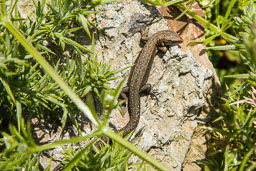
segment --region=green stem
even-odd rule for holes
[[[33,152],[39,151],[48,150],[57,146],[71,144],[78,143],[87,139],[97,136],[101,135],[100,134],[99,132],[94,132],[94,133],[84,136],[81,137],[81,136],[70,138],[71,139],[60,140],[53,142],[53,143],[40,146],[37,146],[35,149],[34,147],[30,149]]]
[[[115,133],[114,133],[108,128],[106,127],[102,129],[103,133],[103,134],[107,136],[113,140],[114,140],[136,155],[140,157],[140,158],[144,160],[159,170],[163,171],[167,171],[171,170],[153,158],[151,156],[140,150],[135,146]]]
[[[210,28],[212,30],[219,34],[225,39],[228,41],[232,42],[236,42],[240,40],[239,39],[231,35],[221,31],[221,29],[217,27],[213,24],[206,20],[189,9],[187,9],[184,5],[180,4],[176,4],[175,6],[184,11],[186,10],[188,14],[198,21],[205,25],[205,26]]]

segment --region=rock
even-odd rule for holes
[[[200,63],[196,61],[192,53],[185,53],[177,46],[172,46],[166,54],[157,53],[157,57],[155,58],[148,82],[159,94],[157,96],[158,100],[153,99],[149,96],[141,97],[141,117],[139,125],[131,138],[133,143],[139,148],[174,170],[181,170],[187,154],[190,148],[193,135],[199,125],[205,125],[208,120],[208,116],[202,112],[204,108],[208,106],[207,96],[212,88],[214,74],[212,70],[203,67]],[[101,60],[111,63],[113,69],[119,69],[123,66],[133,65],[144,45],[140,41],[141,35],[139,31],[144,28],[151,35],[159,31],[168,29],[166,22],[156,7],[145,4],[140,1],[132,0],[124,0],[120,2],[116,2],[98,7],[97,10],[102,11],[96,15],[96,20],[104,34],[100,34],[96,46],[96,51]],[[130,120],[127,113],[124,119],[116,113],[111,120],[113,124],[117,125],[117,128],[121,128]],[[141,160],[135,156],[130,160],[134,162]],[[129,74],[128,70],[119,75],[122,77]],[[186,46],[188,42],[184,42],[182,46]],[[118,84],[117,80],[113,85]],[[204,155],[207,150],[203,150]],[[205,156],[201,155],[201,159]]]

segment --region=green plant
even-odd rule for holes
[[[114,142],[110,148],[110,146],[106,144],[104,148],[99,152],[94,153],[89,149],[90,145],[88,145],[82,149],[81,148],[78,150],[74,151],[72,147],[70,145],[67,149],[63,148],[65,161],[64,160],[65,167],[63,166],[65,170],[69,170],[72,168],[78,170],[103,170],[107,169],[116,170],[126,170],[131,164],[132,163],[128,163],[128,159],[131,157],[132,153],[128,150],[118,144]]]
[[[24,121],[22,118],[21,121],[20,125],[21,125],[20,131],[21,131],[23,135],[22,136],[14,126],[10,126],[10,131],[12,135],[12,136],[6,133],[2,133],[4,137],[2,140],[6,143],[5,144],[6,147],[0,155],[0,169],[3,170],[13,170],[17,169],[19,170],[23,168],[28,170],[39,169],[39,162],[38,158],[40,154],[40,152],[38,152],[34,153],[27,149],[30,147],[35,149],[36,145],[34,141],[33,140],[30,130],[30,124],[28,124],[28,129],[25,128]]]
[[[241,51],[240,55],[241,55],[245,62],[251,70],[244,74],[229,76],[227,77],[238,78],[243,78],[247,80],[233,90],[228,89],[228,98],[223,100],[227,101],[223,106],[223,111],[219,114],[221,115],[217,120],[223,123],[220,129],[215,128],[213,130],[219,133],[218,141],[224,142],[219,146],[215,146],[213,150],[225,149],[225,151],[220,150],[223,155],[225,169],[231,170],[232,169],[243,170],[247,169],[252,170],[256,167],[256,165],[254,161],[256,156],[255,144],[256,136],[255,132],[256,114],[255,105],[256,107],[255,98],[256,91],[255,88],[256,84],[255,79],[255,58],[256,56],[254,43],[256,39],[256,33],[255,31],[256,25],[255,21],[251,26],[251,29],[244,36],[244,44],[246,48],[246,51]],[[254,17],[252,17],[252,21],[254,21]]]
[[[18,11],[14,17],[12,13],[16,8],[17,1],[13,1],[12,5],[6,8],[9,15],[18,27],[18,28],[35,47],[43,52],[43,56],[47,59],[54,68],[68,84],[79,96],[84,97],[88,92],[92,92],[98,96],[103,89],[109,89],[108,85],[108,81],[116,78],[112,77],[118,72],[109,70],[109,65],[102,63],[98,63],[95,54],[88,57],[86,62],[82,62],[81,58],[84,54],[83,52],[91,53],[93,52],[74,41],[76,31],[84,29],[90,38],[91,36],[89,29],[98,27],[94,23],[85,18],[96,12],[92,11],[93,5],[86,1],[62,1],[60,0],[51,2],[46,5],[45,1],[39,2],[34,1],[35,15],[31,15],[25,20],[20,18]],[[74,104],[70,101],[68,97],[52,79],[49,74],[43,74],[41,66],[34,62],[32,57],[5,27],[1,24],[0,28],[2,32],[0,42],[1,40],[0,65],[1,69],[0,74],[0,81],[2,81],[0,106],[3,112],[11,113],[11,115],[2,115],[2,120],[8,122],[16,119],[19,124],[19,120],[14,111],[15,107],[21,106],[23,115],[27,118],[32,117],[36,117],[43,118],[46,113],[51,113],[57,111],[62,111],[59,117],[62,117],[62,128],[64,128],[68,116],[77,126],[75,115],[79,113]],[[69,51],[73,56],[63,55],[63,51]],[[48,7],[49,11],[46,13],[43,11]],[[48,47],[43,45],[48,43]],[[58,49],[56,53],[52,51]]]
[[[206,128],[214,132],[214,136],[210,145],[207,159],[201,162],[206,166],[205,170],[212,170],[216,169],[223,170],[253,170],[256,166],[254,161],[256,156],[255,145],[256,134],[255,133],[255,123],[256,119],[255,114],[255,69],[255,56],[256,56],[254,43],[256,39],[255,24],[256,7],[253,1],[231,1],[230,3],[224,19],[220,17],[218,12],[215,15],[219,25],[225,25],[222,27],[227,29],[225,30],[238,38],[234,42],[227,40],[231,45],[217,46],[207,49],[224,50],[228,51],[232,50],[236,50],[236,54],[240,56],[246,67],[242,71],[237,69],[236,74],[230,75],[225,75],[225,78],[240,79],[240,81],[232,88],[226,87],[227,98],[222,98],[225,102],[221,111],[219,113],[221,116],[214,121],[220,123],[220,127],[216,128]],[[220,1],[215,1],[215,4],[218,11]]]
[[[167,170],[169,169],[119,136],[111,131],[107,125],[107,120],[112,110],[118,107],[119,103],[116,102],[120,94],[124,79],[114,92],[109,88],[107,81],[115,79],[114,75],[124,69],[117,71],[109,71],[109,65],[97,62],[97,56],[93,53],[94,45],[93,43],[94,39],[91,29],[96,26],[84,16],[96,12],[88,10],[95,6],[110,1],[74,1],[64,0],[52,1],[47,4],[47,13],[43,12],[46,8],[46,1],[34,2],[36,10],[35,16],[30,16],[28,20],[21,19],[17,8],[17,0],[6,5],[6,1],[1,1],[0,22],[0,27],[5,34],[0,39],[4,45],[1,47],[8,47],[1,52],[1,82],[2,88],[0,100],[1,110],[10,115],[1,115],[1,121],[6,122],[12,121],[10,128],[11,132],[2,132],[3,137],[1,140],[5,145],[5,149],[1,151],[1,159],[0,163],[1,169],[10,169],[14,167],[25,169],[29,169],[35,164],[35,170],[38,164],[38,156],[41,151],[48,150],[57,146],[66,144],[77,143],[94,136],[107,136],[155,167],[162,170]],[[98,131],[88,135],[57,141],[53,143],[39,146],[35,144],[30,135],[30,125],[26,127],[23,120],[34,116],[43,118],[46,112],[53,113],[51,112],[62,111],[62,128],[64,127],[68,115],[73,122],[77,127],[77,123],[74,114],[78,113],[78,109],[95,125],[98,127]],[[103,121],[99,121],[90,97],[86,106],[80,97],[91,94],[101,97],[103,108]],[[74,33],[80,29],[84,29],[92,40],[92,46],[91,50],[85,48],[74,40],[76,37]],[[71,161],[67,163],[67,169],[73,168],[77,162],[82,161],[83,157],[82,153],[86,152],[86,148],[90,147],[92,143],[77,153]],[[58,56],[64,53],[64,51],[71,52],[72,56],[65,56],[66,60],[62,61]],[[85,64],[81,59],[83,52],[89,56]],[[123,162],[114,163],[116,168],[124,167]],[[45,41],[54,47],[45,46]],[[125,161],[130,157],[127,154]],[[17,128],[12,125],[17,124]],[[105,159],[102,159],[102,165]],[[16,118],[16,122],[12,120]]]

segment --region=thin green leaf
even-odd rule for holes
[[[143,0],[143,2],[151,4],[157,6],[165,6],[165,3],[160,2],[162,1],[156,0]]]
[[[63,39],[65,42],[73,45],[80,48],[81,49],[86,51],[90,53],[94,53],[92,52],[88,49],[84,47],[80,44],[68,38],[64,37],[63,38]]]
[[[17,122],[18,132],[20,133],[21,124],[22,114],[22,110],[21,103],[18,101],[16,101],[16,116]]]
[[[9,85],[5,80],[6,79],[4,79],[0,77],[0,80],[5,88],[6,91],[11,99],[13,103],[16,103],[15,97],[14,96]]]
[[[220,46],[208,47],[205,49],[210,50],[219,50],[217,51],[222,50],[237,50],[239,46],[237,43],[237,45],[233,44],[234,45],[228,45]]]
[[[177,20],[175,21],[179,20],[183,15],[185,15],[188,9],[191,9],[189,8],[193,5],[194,1],[194,0],[190,1],[189,0],[189,4],[187,6],[186,10],[185,10],[178,16],[173,20]],[[171,2],[173,3],[171,3],[172,5],[175,4],[172,0]],[[180,3],[178,2],[177,2],[175,3]],[[169,1],[169,3],[170,3],[170,2]]]
[[[217,18],[216,22],[217,20],[217,27],[219,28],[220,27],[219,18],[220,14],[219,16],[219,10],[220,0],[215,0],[215,14]]]
[[[165,6],[169,6],[181,3],[188,1],[186,0],[173,0],[168,2],[167,3],[166,1]]]
[[[61,121],[62,122],[62,126],[61,131],[62,129],[61,134],[62,132],[63,131],[66,124],[67,116],[68,116],[68,112],[66,108],[65,107],[61,108],[64,110]]]
[[[223,23],[227,23],[227,20],[230,15],[231,11],[233,8],[233,7],[237,1],[238,0],[231,0],[231,2],[229,4],[227,11],[226,10],[225,16],[223,22]],[[221,29],[222,31],[224,27],[226,25],[224,24],[223,24]]]
[[[216,35],[213,35],[208,38],[204,41],[204,45],[208,45],[212,40],[221,35],[217,34],[214,34]]]
[[[80,13],[79,16],[81,22],[83,26],[83,27],[87,33],[90,39],[91,39],[91,37],[90,30],[89,30],[87,22],[89,21],[82,15]]]
[[[248,79],[249,78],[249,74],[236,74],[234,75],[227,75],[223,77],[227,78],[231,78],[244,79]]]

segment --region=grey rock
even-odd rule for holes
[[[141,117],[139,125],[131,138],[133,143],[139,148],[149,153],[174,170],[181,170],[186,155],[189,149],[193,133],[199,124],[205,124],[204,117],[199,115],[201,111],[205,106],[207,93],[211,86],[213,74],[210,70],[203,68],[195,59],[191,53],[186,54],[177,46],[172,46],[166,54],[157,53],[150,75],[148,82],[152,84],[153,89],[159,93],[158,100],[153,99],[149,96],[141,98]],[[105,33],[100,35],[96,43],[96,47],[98,55],[103,60],[111,63],[113,69],[119,69],[126,66],[134,64],[135,61],[143,47],[143,45],[140,40],[141,36],[140,31],[145,30],[150,35],[162,30],[167,30],[168,28],[163,18],[154,6],[149,6],[138,1],[134,0],[123,0],[123,1],[102,6],[96,10],[103,11],[96,15],[96,19],[100,26],[101,31]],[[127,121],[121,124],[113,118],[113,123],[120,127],[124,126]],[[129,74],[129,70],[126,70],[119,76],[122,77]],[[141,161],[136,156],[130,161]],[[117,84],[121,79],[113,82],[113,85]],[[106,38],[102,35],[104,35],[110,38]]]

